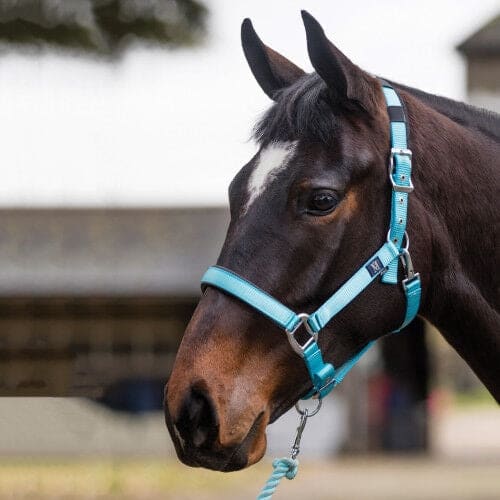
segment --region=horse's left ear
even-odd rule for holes
[[[329,41],[317,20],[305,10],[301,12],[306,32],[308,51],[311,62],[316,71],[329,87],[335,99],[344,104],[354,104],[370,114],[374,114],[377,108],[376,92],[377,84],[376,80],[349,60],[334,44]]]

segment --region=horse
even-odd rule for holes
[[[253,129],[259,152],[236,174],[229,187],[230,222],[217,265],[232,271],[296,311],[314,312],[386,241],[391,209],[391,188],[387,173],[390,156],[390,121],[380,79],[359,68],[327,38],[319,22],[303,10],[308,53],[315,72],[307,73],[261,41],[248,18],[242,22],[242,48],[255,79],[273,103]],[[409,126],[408,141],[413,154],[413,192],[409,203],[407,230],[414,266],[420,272],[421,286],[420,316],[434,325],[477,375],[496,400],[500,403],[500,280],[499,275],[500,115],[396,83],[390,82],[400,97]],[[249,305],[218,288],[207,285],[183,337],[165,391],[165,419],[179,459],[186,464],[224,471],[239,470],[260,461],[266,450],[266,428],[312,389],[308,371],[287,342],[281,329]],[[405,297],[401,286],[390,286],[377,278],[325,326],[317,340],[325,359],[337,367],[372,342],[399,327],[405,312]]]

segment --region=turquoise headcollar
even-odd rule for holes
[[[396,332],[408,325],[416,316],[420,305],[421,285],[419,274],[414,272],[409,250],[409,241],[406,229],[408,206],[408,196],[413,190],[411,179],[412,154],[407,145],[408,124],[401,101],[396,91],[388,82],[382,81],[382,88],[385,98],[390,121],[391,148],[389,167],[389,179],[392,184],[390,225],[386,242],[324,303],[312,314],[296,313],[266,292],[232,271],[219,266],[213,266],[208,269],[201,280],[203,286],[212,286],[244,302],[274,322],[284,330],[292,348],[305,361],[312,383],[312,388],[304,399],[314,396],[321,398],[327,395],[345,376],[374,342],[370,342],[339,368],[335,368],[331,363],[325,363],[317,341],[319,333],[329,321],[353,300],[371,283],[380,277],[383,283],[398,285],[398,261],[402,260],[405,276],[401,281],[406,299],[406,312],[403,322]],[[309,335],[308,340],[301,345],[294,335],[302,325]]]

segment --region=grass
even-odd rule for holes
[[[177,462],[160,460],[143,459],[101,460],[48,460],[29,459],[25,460],[4,460],[0,462],[0,498],[30,498],[34,499],[75,498],[161,498],[166,500],[172,498],[198,498],[206,493],[221,495],[235,490],[243,482],[250,484],[265,477],[264,471],[257,468],[234,474],[226,474],[199,469],[190,469]]]
[[[208,499],[254,499],[271,470],[269,461],[241,472],[226,474],[185,467],[177,462],[157,459],[85,460],[10,460],[2,459],[0,463],[0,498],[40,500],[66,499],[133,500]],[[355,498],[359,500],[418,500],[424,499],[443,500],[498,500],[500,489],[499,462],[478,464],[445,462],[425,457],[416,458],[404,457],[367,457],[318,462],[306,461],[300,466],[296,481],[284,480],[275,499],[335,499]]]
[[[484,406],[498,407],[498,405],[491,394],[487,390],[485,387],[481,386],[474,389],[474,390],[466,392],[458,392],[454,394],[453,398],[455,406],[458,408],[485,407]]]

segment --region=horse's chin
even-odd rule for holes
[[[212,470],[224,472],[230,472],[244,469],[259,461],[263,456],[266,449],[266,445],[262,446],[256,453],[248,454],[247,449],[249,444],[246,439],[240,446],[233,449],[227,449],[219,451],[196,449],[191,449],[187,448],[177,452],[178,458],[186,465],[194,467],[201,467]]]

